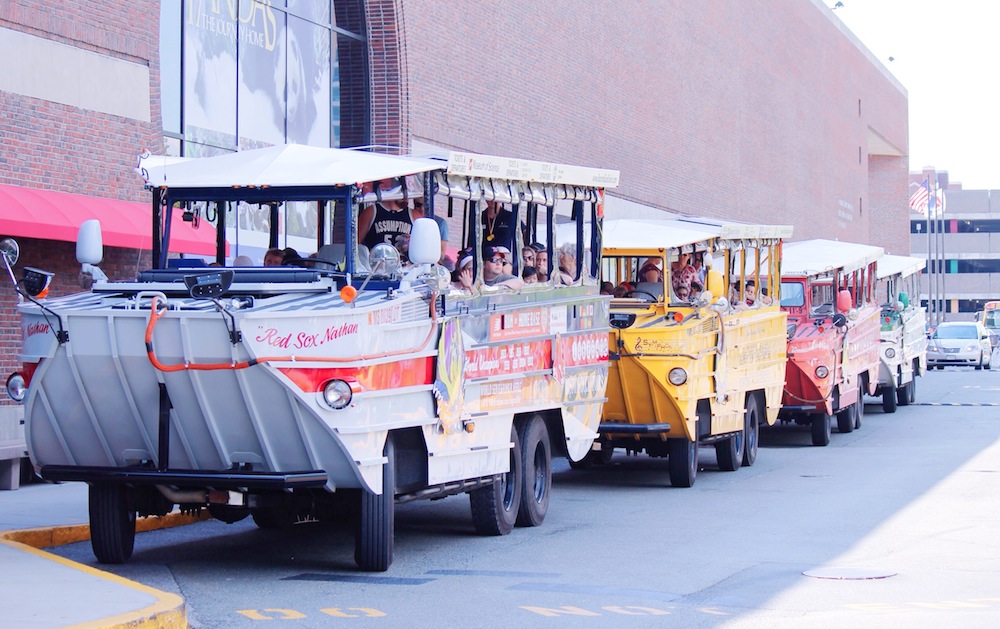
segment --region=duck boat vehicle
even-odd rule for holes
[[[784,422],[811,426],[813,445],[824,446],[831,440],[832,418],[836,414],[838,431],[846,433],[860,427],[864,413],[863,396],[875,394],[879,375],[880,311],[876,304],[875,288],[877,263],[883,254],[882,247],[818,239],[789,243],[785,246],[781,272],[781,308],[788,313],[788,343],[783,404],[779,417]]]
[[[672,486],[689,488],[696,480],[700,445],[714,446],[719,467],[729,472],[756,462],[759,426],[774,424],[780,408],[785,364],[785,313],[778,307],[781,242],[791,234],[791,227],[714,223],[709,219],[609,220],[604,223],[602,277],[624,288],[625,292],[611,300],[608,395],[592,459],[608,461],[615,448],[666,458]],[[681,263],[693,256],[713,263],[705,275],[705,285],[690,291],[680,275],[689,273]],[[749,281],[764,289],[756,299],[746,292]],[[662,277],[653,282],[651,266],[662,270]]]
[[[519,288],[489,286],[484,280],[481,223],[487,201],[503,204],[529,233],[554,233],[555,222],[565,220],[598,235],[604,188],[618,184],[615,171],[454,152],[445,159],[422,159],[352,150],[287,145],[190,160],[144,159],[139,164],[153,203],[152,268],[127,281],[96,281],[89,292],[49,299],[35,297],[37,280],[18,281],[23,338],[22,371],[27,443],[32,461],[44,480],[88,482],[93,550],[101,563],[122,563],[132,554],[136,517],[166,514],[174,508],[203,509],[229,523],[251,515],[260,527],[277,528],[317,519],[351,518],[356,523],[355,562],[364,570],[385,571],[393,560],[395,503],[469,493],[474,527],[480,534],[505,535],[515,526],[540,526],[548,510],[553,455],[582,460],[597,435],[607,376],[608,300],[599,295],[596,274],[600,241],[579,243],[578,273],[571,285],[540,284]],[[442,245],[438,224],[428,216],[413,218],[405,265],[393,244],[358,245],[359,214],[367,205],[418,199],[432,216],[435,207],[464,208],[464,244],[475,252],[470,290],[456,288],[440,264]],[[284,210],[295,203],[314,209],[316,254],[279,267],[235,266],[224,235],[239,207],[252,206],[270,212],[271,246],[275,246]],[[217,267],[188,267],[168,255],[170,217],[175,212],[213,216],[200,227],[217,230]],[[77,247],[82,262],[97,265],[101,254],[89,244]]]
[[[884,413],[894,413],[898,407],[912,404],[916,398],[916,377],[925,374],[927,367],[926,357],[927,351],[926,318],[924,309],[917,303],[911,303],[910,295],[919,295],[919,275],[926,265],[926,259],[886,254],[879,259],[877,271],[879,300],[881,304],[880,355],[881,360],[876,395],[881,395]]]

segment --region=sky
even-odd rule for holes
[[[910,170],[916,173],[929,166],[948,173],[951,183],[961,182],[963,189],[1000,189],[1000,35],[1000,3],[995,0],[841,0],[843,6],[834,9],[834,13],[899,81],[908,90]],[[832,9],[837,0],[822,0]]]

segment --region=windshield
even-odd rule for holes
[[[944,326],[938,327],[934,334],[934,338],[939,339],[978,339],[978,334],[975,325],[961,325],[959,326]]]
[[[984,322],[983,322],[986,327],[992,329],[1000,328],[1000,310],[989,310],[985,312]]]
[[[800,307],[804,305],[804,288],[803,284],[795,282],[791,283],[781,282],[781,307]]]

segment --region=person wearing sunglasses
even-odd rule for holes
[[[483,252],[483,281],[486,286],[502,286],[516,290],[522,288],[524,283],[522,279],[504,271],[504,265],[510,261],[510,251],[504,246],[491,246],[487,245]]]

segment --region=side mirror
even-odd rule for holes
[[[847,312],[853,307],[853,301],[851,293],[846,289],[838,292],[836,302],[837,311],[845,313]]]
[[[408,254],[410,261],[416,264],[429,264],[436,263],[441,257],[441,238],[440,229],[436,221],[431,218],[424,217],[414,220],[411,230]]]
[[[0,255],[2,255],[6,265],[9,267],[13,267],[19,259],[19,247],[16,241],[10,238],[5,238],[0,241]]]
[[[76,246],[76,256],[78,263],[94,265],[100,264],[103,258],[103,245],[101,228],[99,220],[95,219],[91,219],[84,222],[79,228]]]
[[[711,269],[707,272],[706,279],[706,290],[710,292],[714,298],[725,297],[724,282],[724,277],[721,271],[715,269]]]

